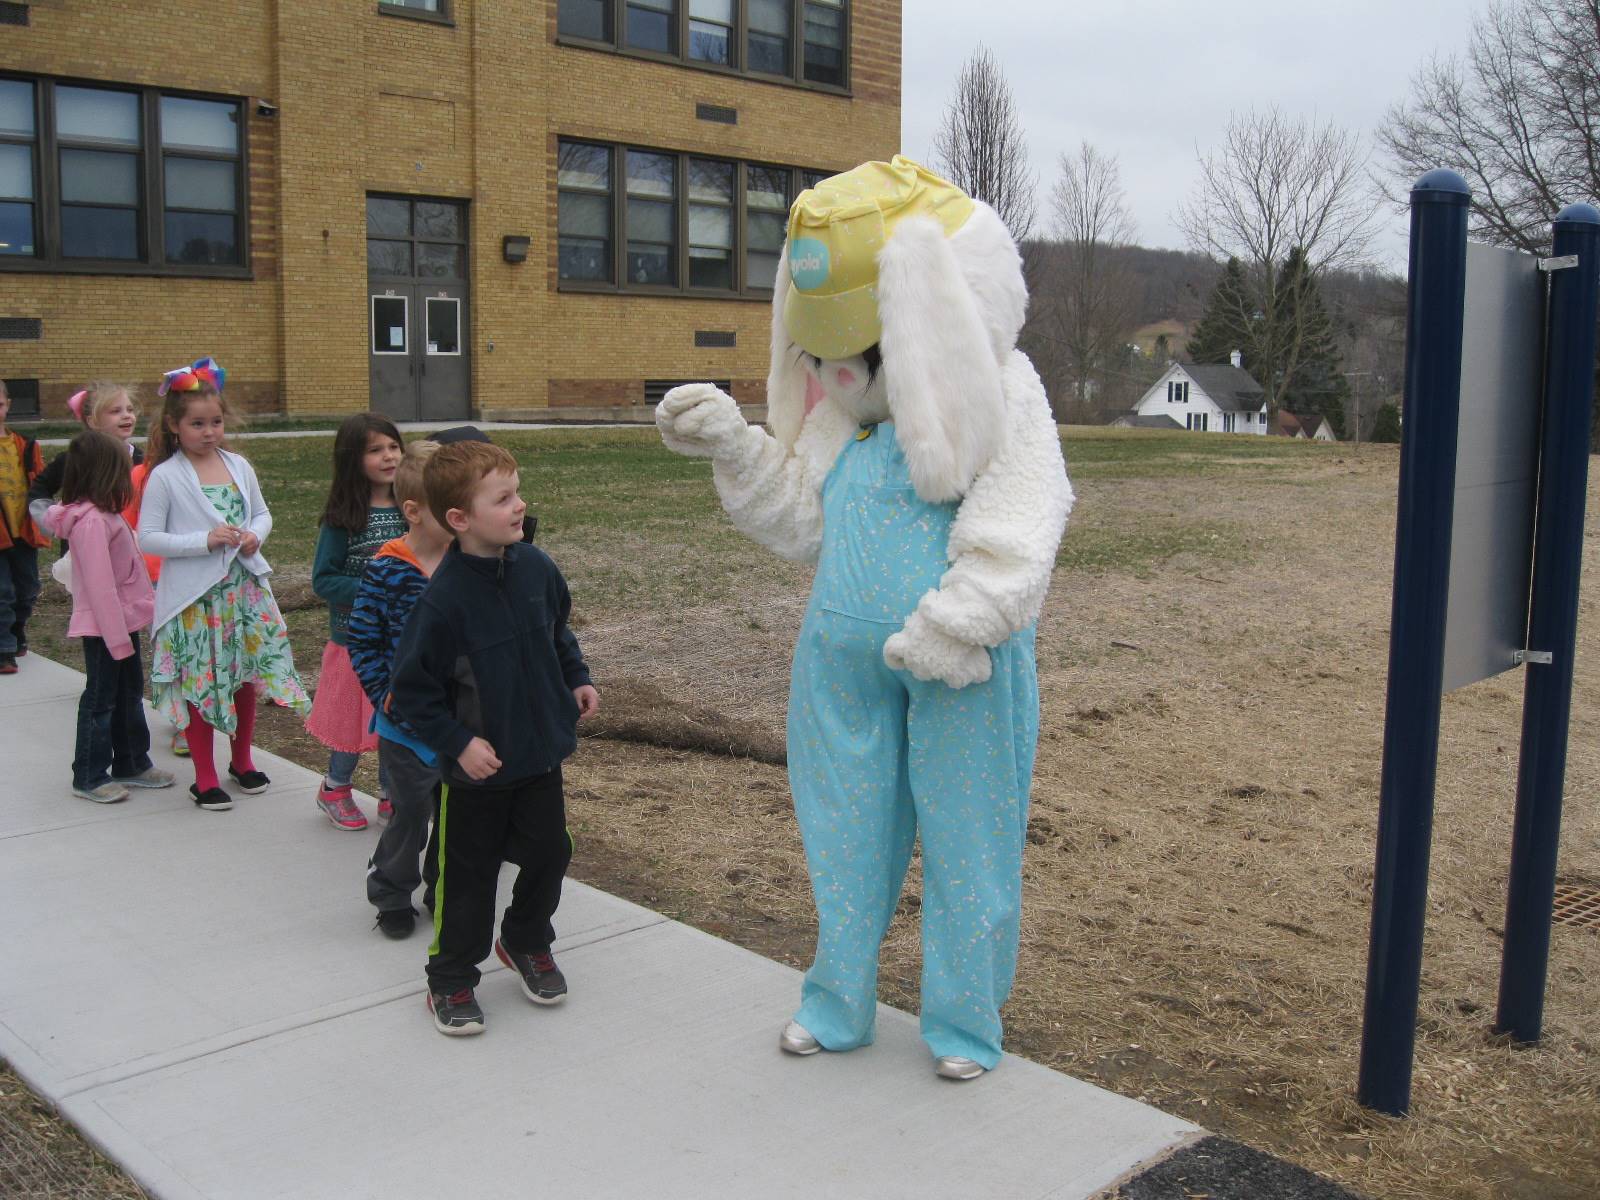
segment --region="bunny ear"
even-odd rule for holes
[[[882,327],[881,350],[890,409],[914,486],[923,499],[938,503],[961,497],[998,448],[1004,425],[1004,401],[996,341],[980,313],[979,303],[940,224],[918,216],[901,222],[879,256],[878,308]]]
[[[796,444],[806,415],[806,372],[801,362],[801,352],[791,339],[784,322],[783,314],[785,299],[791,283],[786,242],[780,255],[774,287],[770,366],[767,384],[767,422],[775,439],[788,450]]]

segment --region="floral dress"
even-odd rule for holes
[[[154,703],[180,730],[188,725],[190,703],[212,727],[232,736],[237,726],[233,697],[240,687],[255,682],[260,694],[305,714],[311,704],[294,667],[284,620],[270,591],[235,558],[225,578],[155,632],[151,678]],[[233,484],[201,486],[223,522],[239,526],[246,516],[243,496]]]

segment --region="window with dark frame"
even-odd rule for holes
[[[561,284],[615,286],[628,290],[768,296],[776,279],[791,201],[806,182],[824,178],[826,172],[702,157],[689,154],[561,139],[557,148],[557,274]]]
[[[246,263],[244,109],[239,99],[194,96],[151,88],[69,82],[46,78],[0,77],[0,268],[171,274],[241,273]]]
[[[0,256],[33,256],[36,252],[36,176],[35,165],[36,121],[33,83],[25,81],[0,79]]]
[[[400,14],[417,13],[448,19],[450,15],[449,10],[449,0],[378,0],[379,10],[398,10]]]
[[[789,81],[804,86],[841,90],[849,86],[849,0],[558,0],[558,37],[614,47],[625,52],[676,59],[685,64]]]

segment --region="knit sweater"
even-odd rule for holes
[[[329,639],[337,645],[347,645],[347,628],[351,612],[365,567],[379,549],[392,540],[403,536],[408,530],[399,509],[392,507],[370,507],[364,530],[356,534],[325,524],[320,528],[313,564],[312,584],[314,592],[327,603],[329,611]]]

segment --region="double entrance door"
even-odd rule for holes
[[[367,200],[368,305],[371,409],[397,420],[458,420],[471,414],[466,204],[450,200],[370,195]]]

